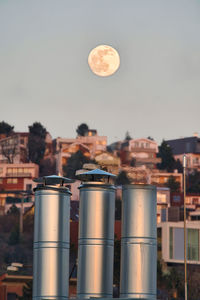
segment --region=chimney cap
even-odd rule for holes
[[[51,175],[49,176],[45,176],[34,179],[34,182],[41,183],[43,183],[45,185],[54,185],[58,184],[63,185],[65,183],[71,183],[74,181],[70,179],[68,179],[68,178],[55,175]]]
[[[116,175],[109,173],[99,169],[95,169],[95,170],[88,171],[83,173],[80,173],[76,175],[77,178],[83,181],[95,181],[99,179],[105,178],[116,177]]]

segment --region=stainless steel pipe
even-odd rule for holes
[[[151,299],[156,299],[156,284],[157,262],[157,241],[156,206],[156,187],[149,185],[144,185],[128,185],[123,187],[122,196],[122,228],[121,251],[121,269],[120,292],[120,298]]]
[[[63,186],[47,185],[38,185],[35,189],[35,209],[34,232],[34,259],[33,282],[33,300],[51,299],[56,300],[56,299],[63,300],[68,299],[69,264],[69,255],[70,241],[69,237],[70,205],[70,196],[71,194],[67,188]]]
[[[114,245],[114,225],[115,203],[115,187],[110,184],[106,184],[102,182],[88,182],[80,185],[80,197],[79,220],[79,237],[78,260],[78,271],[77,294],[78,298],[103,297],[108,297],[112,298],[113,282],[113,267]]]

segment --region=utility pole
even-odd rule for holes
[[[187,163],[186,156],[184,153],[183,160],[183,185],[184,203],[184,261],[185,285],[185,300],[189,299],[187,297],[187,239],[186,216],[186,167]]]

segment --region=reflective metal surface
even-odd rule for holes
[[[94,169],[96,170],[86,171],[88,172],[78,173],[75,177],[82,181],[87,181],[87,182],[91,181],[96,182],[103,182],[107,181],[107,183],[110,183],[109,180],[111,177],[112,179],[116,177],[116,175],[109,173],[99,169]]]
[[[121,252],[121,271],[120,294],[120,298],[151,299],[156,299],[156,283],[157,261],[157,237],[156,214],[156,187],[149,185],[128,185],[123,187],[122,198],[122,229]]]
[[[69,236],[70,201],[70,193],[68,189],[64,187],[50,186],[38,186],[35,190],[35,210],[34,233],[34,255],[33,288],[33,299],[37,300],[48,299],[61,299],[63,300],[68,298],[69,263],[69,247],[70,243]]]
[[[113,265],[114,243],[114,225],[115,203],[115,188],[111,185],[98,182],[84,183],[80,187],[80,198],[79,221],[79,238],[78,261],[78,271],[77,294],[77,298],[102,297],[112,297],[113,275]]]

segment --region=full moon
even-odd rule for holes
[[[110,46],[106,45],[102,45],[98,46],[92,50],[91,51],[88,57],[88,63],[91,69],[96,75],[104,77],[109,76],[115,73],[119,67],[120,63],[120,58],[118,53],[115,49]]]

